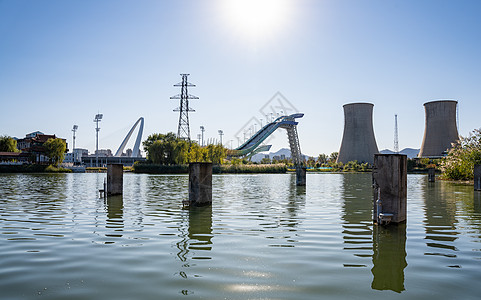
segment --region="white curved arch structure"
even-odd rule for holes
[[[117,151],[114,156],[119,158],[122,154],[126,145],[128,142],[134,130],[140,122],[140,125],[138,133],[131,156],[129,157],[140,157],[140,145],[143,132],[144,122],[144,118],[142,117],[141,116],[133,126],[125,138]]]

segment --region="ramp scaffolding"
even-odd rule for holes
[[[299,168],[303,166],[303,162],[297,130],[298,122],[294,120],[297,118],[301,118],[305,115],[302,113],[297,113],[287,116],[280,116],[272,122],[267,124],[254,134],[247,141],[237,148],[232,150],[229,150],[227,154],[231,157],[248,156],[252,155],[256,153],[269,150],[271,146],[269,145],[260,145],[265,140],[279,128],[286,129],[288,136],[289,144],[291,152],[291,157],[296,168]]]

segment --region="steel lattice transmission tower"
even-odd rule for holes
[[[398,133],[398,129],[397,114],[395,114],[395,120],[394,137],[394,151],[395,153],[399,153],[399,148]]]
[[[195,96],[188,93],[188,87],[195,87],[195,85],[188,82],[187,79],[188,74],[180,74],[182,77],[182,82],[174,85],[174,87],[181,87],[181,93],[174,96],[170,97],[170,99],[180,99],[180,106],[174,110],[175,112],[179,111],[180,113],[179,117],[178,132],[177,137],[190,141],[189,113],[190,112],[196,112],[189,105],[189,100],[194,99],[200,99]]]

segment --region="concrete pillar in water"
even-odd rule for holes
[[[428,168],[428,181],[431,182],[435,182],[435,168]]]
[[[305,167],[299,167],[297,168],[296,169],[296,185],[299,186],[305,186],[306,184],[306,174],[307,172]]]
[[[212,163],[201,163],[198,162],[194,163],[189,163],[189,200],[190,204],[197,206],[210,205],[212,204]]]
[[[477,191],[481,191],[481,165],[477,164],[479,165],[474,165],[474,190]]]
[[[109,195],[121,195],[123,192],[123,164],[108,164],[107,167],[107,189],[106,194]]]
[[[407,213],[407,156],[399,154],[375,154],[373,171],[372,175],[374,188],[373,215],[373,221],[378,224],[398,223],[406,221]]]

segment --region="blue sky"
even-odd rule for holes
[[[145,118],[144,139],[151,133],[177,132],[178,114],[172,111],[179,103],[168,98],[180,92],[172,86],[181,80],[180,73],[190,73],[189,81],[198,86],[188,91],[201,99],[190,102],[196,112],[190,115],[191,137],[196,138],[202,124],[206,129],[206,138],[218,138],[217,130],[224,130],[224,142],[237,146],[235,134],[252,118],[262,118],[261,107],[279,92],[296,108],[305,114],[298,127],[302,152],[311,155],[339,151],[344,122],[342,105],[354,102],[370,102],[374,104],[374,129],[379,149],[393,148],[394,114],[398,114],[400,148],[420,148],[424,129],[424,102],[450,98],[459,101],[459,131],[462,136],[481,126],[479,115],[481,92],[481,1],[430,1],[278,0],[266,7],[262,5],[229,11],[225,0],[185,1],[46,1],[0,0],[0,133],[18,137],[37,130],[72,140],[72,125],[78,124],[76,147],[95,149],[94,114],[102,113],[99,147],[116,150],[131,127],[140,116]],[[280,131],[272,140],[273,150],[288,146],[286,134]]]

